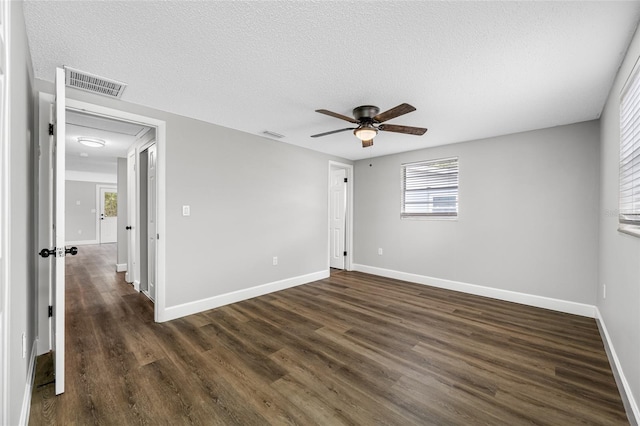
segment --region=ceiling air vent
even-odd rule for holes
[[[64,66],[67,86],[93,93],[115,98],[121,98],[123,92],[127,85],[126,83],[102,77],[89,73]]]

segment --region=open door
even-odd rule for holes
[[[346,243],[346,219],[347,171],[344,169],[331,170],[330,180],[331,178],[330,191],[330,268],[345,269]]]
[[[148,254],[148,272],[147,276],[148,284],[148,293],[150,298],[155,301],[156,295],[156,258],[157,254],[156,249],[157,237],[156,216],[157,212],[156,199],[156,145],[154,144],[148,148],[147,175],[147,218]]]
[[[53,315],[52,319],[54,368],[55,374],[55,391],[57,395],[64,393],[65,377],[65,282],[65,256],[66,252],[65,241],[65,139],[66,135],[65,128],[66,119],[65,90],[65,70],[57,67],[56,72],[55,115],[53,142],[54,146],[53,175],[53,224],[55,248],[56,252],[53,262],[52,273]]]
[[[136,181],[136,151],[134,147],[128,151],[127,160],[127,224],[126,228],[128,232],[128,237],[127,241],[128,249],[128,264],[127,271],[125,275],[125,280],[130,283],[133,283],[136,290],[139,290],[139,281],[137,269],[136,242],[136,196],[137,192]]]
[[[39,253],[42,258],[51,258],[50,303],[49,307],[50,325],[50,336],[52,336],[52,352],[54,364],[55,384],[55,391],[57,395],[64,393],[65,377],[65,357],[64,353],[65,345],[65,255],[68,253],[76,255],[77,251],[75,247],[67,249],[65,245],[65,110],[65,73],[63,69],[56,68],[56,92],[50,127],[52,154],[50,158],[50,188],[51,200],[48,214],[52,217],[53,239],[54,247],[45,247]]]

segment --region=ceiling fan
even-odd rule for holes
[[[416,110],[416,108],[406,103],[404,103],[380,114],[378,107],[369,105],[360,106],[353,109],[353,118],[337,113],[323,109],[315,110],[317,112],[357,124],[357,127],[350,127],[313,135],[311,137],[315,138],[349,130],[354,130],[354,134],[362,141],[363,148],[369,147],[373,145],[373,138],[377,135],[378,131],[385,131],[415,135],[422,135],[428,130],[425,128],[388,124],[381,124],[389,120]]]

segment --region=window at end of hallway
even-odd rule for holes
[[[637,67],[632,73],[621,93],[620,108],[620,152],[619,175],[619,230],[640,237],[640,79]]]
[[[401,218],[456,219],[458,214],[458,157],[447,158],[403,164],[401,167],[402,171],[402,185]]]

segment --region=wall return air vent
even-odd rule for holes
[[[114,98],[121,98],[123,92],[127,85],[127,84],[119,81],[106,78],[65,66],[66,86],[71,87],[85,91],[102,95]]]

